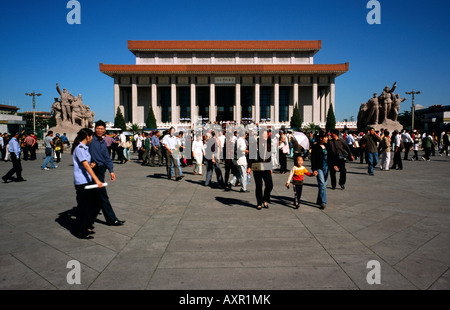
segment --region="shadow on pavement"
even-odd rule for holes
[[[256,204],[246,201],[239,199],[232,198],[226,197],[215,197],[216,200],[221,203],[228,206],[241,206],[253,208],[256,208]]]
[[[73,235],[76,237],[79,237],[76,230],[77,228],[77,217],[79,212],[77,207],[74,207],[70,210],[68,210],[58,214],[58,218],[55,219],[56,222],[66,229]]]
[[[274,203],[287,207],[294,209],[294,198],[284,196],[280,196],[272,195],[271,198],[271,202]],[[315,203],[303,200],[300,200],[300,204],[301,206],[305,205],[311,207],[318,208],[320,207],[316,204]]]

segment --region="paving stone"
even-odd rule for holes
[[[327,190],[329,205],[322,211],[314,203],[318,194],[316,178],[305,178],[300,209],[293,209],[293,191],[283,187],[288,176],[273,172],[274,187],[269,209],[256,210],[254,180],[248,186],[249,193],[240,193],[238,186],[229,191],[216,187],[214,176],[212,188],[203,186],[204,176],[193,176],[191,167],[182,168],[185,176],[181,181],[166,180],[164,167],[141,167],[134,153],[130,162],[124,165],[115,165],[117,180],[109,183],[107,189],[113,208],[119,219],[127,220],[124,226],[106,226],[102,214],[94,225],[96,233],[93,240],[81,240],[72,235],[70,228],[74,223],[75,193],[70,155],[65,154],[57,170],[43,171],[39,168],[43,161],[23,162],[25,183],[0,183],[0,289],[62,289],[66,290],[105,289],[169,289],[275,289],[356,289],[373,290],[396,289],[449,289],[450,241],[450,212],[447,169],[450,165],[449,156],[428,162],[404,162],[404,171],[376,171],[373,177],[367,175],[367,165],[349,161],[346,189]],[[367,284],[368,260],[378,260],[381,265],[381,285]],[[81,265],[81,284],[67,284],[68,260],[78,260]],[[0,162],[0,175],[10,169],[11,162]],[[310,162],[305,160],[305,166],[310,170]],[[288,167],[292,167],[292,160],[288,158]]]
[[[195,268],[179,269],[174,269],[158,268],[146,289],[185,290],[195,290],[208,288],[215,290],[231,290],[236,289],[236,283],[239,283],[239,288],[245,290],[285,290],[308,289],[355,289],[356,287],[346,274],[339,268],[326,266],[322,267],[304,266],[300,267],[282,267],[260,268],[205,268],[199,269]]]
[[[354,281],[358,288],[366,290],[414,290],[418,288],[399,272],[393,268],[376,255],[372,254],[359,254],[357,255],[333,255],[334,258],[343,269],[346,274]],[[375,269],[373,266],[368,264],[371,260],[376,260],[380,265],[380,283],[369,283],[367,279],[368,277],[372,278],[372,274],[368,274]]]

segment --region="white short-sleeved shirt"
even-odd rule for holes
[[[167,135],[163,137],[162,143],[166,145],[168,149],[172,150],[176,149],[177,141],[177,137],[168,135]]]
[[[238,158],[236,162],[237,165],[241,165],[242,166],[247,165],[247,162],[245,154],[246,147],[246,143],[244,138],[241,137],[237,139],[237,158]]]
[[[80,185],[90,183],[92,180],[92,178],[85,168],[83,166],[82,161],[86,161],[90,164],[91,160],[91,156],[89,152],[89,147],[81,143],[74,149],[73,155],[74,173],[74,185]]]

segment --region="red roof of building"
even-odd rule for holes
[[[113,65],[100,63],[100,71],[110,76],[117,74],[202,74],[214,74],[221,73],[234,74],[281,73],[293,74],[318,73],[334,73],[337,75],[343,74],[349,70],[349,63],[341,64],[316,64],[262,65]]]
[[[0,104],[0,109],[16,110],[17,110],[21,109],[15,106],[7,105]]]
[[[128,49],[133,52],[140,51],[177,51],[181,50],[200,51],[200,50],[205,51],[257,51],[268,50],[273,51],[277,50],[294,51],[317,51],[321,49],[321,40],[307,41],[136,41],[128,40]]]

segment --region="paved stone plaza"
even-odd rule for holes
[[[73,236],[67,228],[72,221],[70,213],[76,205],[70,154],[64,154],[57,170],[41,171],[42,155],[35,162],[23,161],[25,183],[0,183],[0,289],[108,289],[164,290],[183,289],[242,289],[269,290],[308,289],[404,289],[409,290],[450,289],[450,196],[449,185],[450,157],[432,156],[432,161],[404,162],[404,170],[384,172],[376,170],[374,176],[368,176],[366,164],[349,162],[346,190],[328,188],[328,207],[322,211],[314,205],[317,193],[316,179],[306,177],[302,198],[304,202],[299,210],[293,209],[293,191],[284,187],[288,174],[273,173],[274,187],[270,209],[255,210],[255,195],[253,181],[249,186],[250,193],[240,193],[237,186],[231,192],[203,186],[204,176],[193,175],[190,167],[183,168],[185,178],[179,182],[166,180],[164,167],[143,167],[136,162],[136,153],[128,164],[115,165],[117,181],[107,187],[111,202],[119,218],[127,221],[124,226],[105,226],[103,215],[99,215],[93,240],[80,240]],[[68,285],[66,278],[69,270],[66,265],[71,259],[81,262],[81,284]],[[381,284],[369,285],[366,278],[371,269],[366,264],[375,259],[381,264]],[[0,172],[3,176],[11,166],[11,162],[0,162]],[[305,167],[310,168],[310,161],[305,161]],[[288,168],[293,165],[289,159]]]

